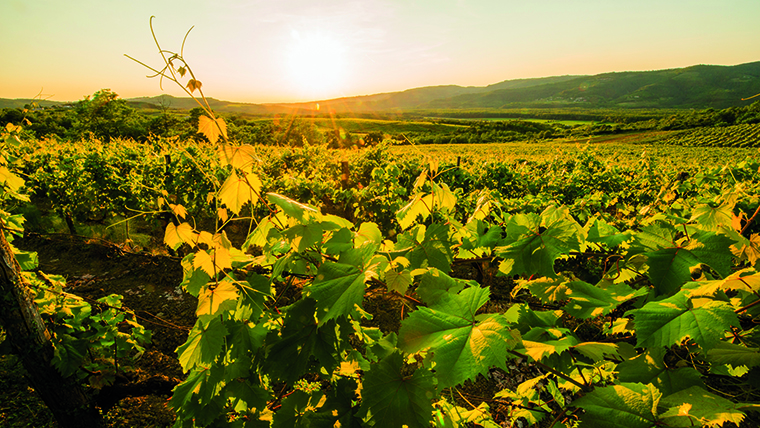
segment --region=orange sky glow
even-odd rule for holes
[[[547,0],[532,2],[509,0],[443,0],[431,1],[373,0],[284,0],[280,1],[236,0],[213,2],[197,0],[140,0],[128,1],[76,0],[3,0],[0,7],[0,98],[31,98],[40,93],[53,100],[72,101],[108,87],[124,98],[169,94],[184,97],[182,91],[164,81],[163,92],[157,79],[148,79],[149,70],[123,56],[127,54],[157,68],[162,64],[149,29],[149,17],[154,15],[154,28],[163,48],[177,51],[188,28],[192,27],[183,53],[208,96],[225,100],[256,103],[307,101],[406,90],[414,87],[440,85],[483,86],[509,79],[674,68],[700,64],[732,65],[760,60],[756,18],[760,15],[759,0],[639,0],[635,1]]]

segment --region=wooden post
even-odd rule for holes
[[[50,336],[40,316],[26,281],[22,276],[20,267],[2,231],[0,231],[0,322],[4,328],[13,351],[17,355],[27,372],[30,383],[52,412],[59,426],[63,428],[76,427],[101,427],[101,417],[75,377],[64,378],[51,363],[54,351]]]
[[[457,167],[460,167],[461,161],[461,157],[459,156],[457,156]]]
[[[348,188],[350,170],[349,172],[349,165],[347,161],[341,161],[341,184],[344,189]]]

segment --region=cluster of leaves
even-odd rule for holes
[[[33,294],[37,309],[46,325],[54,348],[53,364],[64,377],[74,376],[95,388],[113,383],[118,372],[129,369],[131,362],[142,354],[144,344],[150,342],[150,332],[137,322],[133,311],[121,307],[121,295],[111,295],[95,301],[95,307],[78,296],[65,292],[65,280],[59,276],[49,276],[41,272],[34,272],[38,266],[37,254],[21,251],[10,245],[22,270],[22,278]],[[24,160],[10,156],[21,146],[18,128],[9,123],[1,136],[4,156],[0,157],[0,228],[11,244],[14,236],[22,236],[24,219],[20,214],[11,214],[4,210],[19,202],[29,202],[29,197],[21,192],[25,181],[6,166]]]
[[[349,221],[276,193],[264,193],[253,167],[252,148],[222,145],[217,160],[230,174],[215,194],[215,203],[226,208],[213,233],[195,229],[188,220],[166,228],[165,243],[174,248],[187,247],[182,288],[199,298],[196,323],[186,343],[178,348],[179,360],[189,377],[176,388],[170,403],[178,413],[178,426],[344,426],[409,427],[517,424],[521,419],[533,424],[550,415],[560,424],[629,427],[715,425],[741,421],[757,405],[729,399],[708,390],[705,384],[719,375],[738,378],[760,363],[760,343],[747,322],[757,316],[760,234],[747,234],[748,219],[738,207],[740,201],[758,203],[741,185],[701,202],[693,198],[646,213],[636,228],[620,230],[597,214],[580,225],[566,207],[552,205],[540,212],[509,214],[499,200],[482,193],[464,221],[456,220],[457,197],[433,163],[416,179],[406,202],[395,214],[399,232],[392,240],[374,223]],[[509,359],[522,358],[544,371],[514,388],[504,388],[477,408],[467,409],[444,397],[465,383],[494,369],[509,371]],[[520,297],[504,311],[491,304],[491,287],[450,277],[454,260],[496,260],[501,274],[519,280],[512,294]],[[367,290],[403,299],[405,315],[397,332],[368,327],[364,301]],[[239,248],[230,243],[221,225],[235,220],[245,203],[259,204],[268,210]],[[580,279],[572,269],[561,269],[562,261],[584,256],[603,265],[595,276]],[[592,340],[577,333],[578,324],[607,324]],[[506,405],[512,411],[493,415],[487,403]]]

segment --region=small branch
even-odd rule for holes
[[[742,229],[740,233],[743,235],[748,229],[749,227],[760,211],[760,205],[758,205],[758,206],[754,213],[747,221]]]
[[[757,300],[745,306],[734,311],[737,315],[738,314],[747,310],[755,306],[760,305],[760,300]]]

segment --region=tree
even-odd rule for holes
[[[145,119],[127,104],[126,100],[119,99],[117,94],[109,89],[101,89],[91,97],[87,96],[73,106],[79,120],[74,130],[80,135],[90,134],[97,138],[108,141],[114,138],[123,138],[142,139],[147,138]]]

